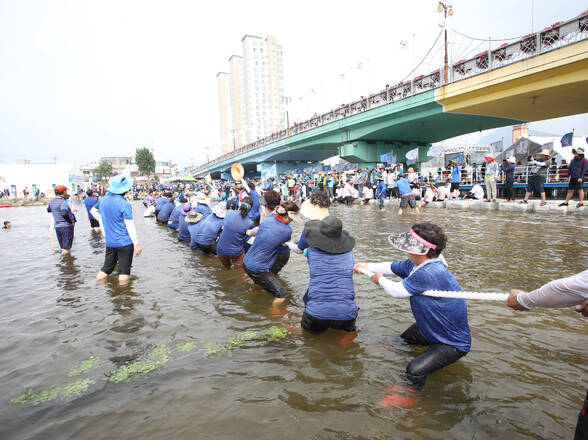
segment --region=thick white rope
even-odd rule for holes
[[[422,293],[422,295],[427,296],[449,298],[468,299],[472,299],[496,301],[500,301],[504,302],[510,296],[504,293],[482,292],[454,291],[449,291],[428,290]],[[357,269],[363,274],[371,277],[374,273],[368,270],[361,268]]]

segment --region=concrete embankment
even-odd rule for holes
[[[38,200],[28,199],[0,199],[0,206],[8,205],[11,207],[34,206],[41,206],[45,205],[49,202],[50,198],[39,198]]]
[[[527,204],[520,204],[519,201],[509,203],[504,200],[499,200],[496,202],[489,202],[467,199],[469,200],[453,200],[438,202],[431,202],[421,209],[421,211],[432,209],[469,210],[474,211],[499,211],[547,213],[564,215],[568,214],[583,215],[588,216],[588,204],[578,208],[576,206],[577,200],[570,201],[569,206],[558,206],[563,200],[547,201],[546,205],[540,207],[540,200],[529,200]],[[400,203],[398,199],[385,200],[385,207],[398,208]],[[375,204],[376,200],[371,200],[370,203]]]

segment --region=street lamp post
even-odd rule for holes
[[[444,47],[445,51],[444,56],[444,84],[448,84],[448,62],[447,39],[447,27],[445,22],[444,24]],[[447,17],[453,15],[454,11],[450,5],[446,5],[440,1],[437,10],[440,14],[442,11],[446,22]]]

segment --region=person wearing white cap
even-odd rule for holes
[[[569,177],[568,190],[565,201],[558,206],[567,206],[576,189],[578,191],[579,201],[576,206],[578,208],[583,206],[584,196],[584,191],[583,187],[584,183],[584,177],[588,169],[588,161],[585,157],[585,153],[584,148],[580,147],[579,148],[572,150],[574,157],[571,161],[568,168],[569,170],[568,175]]]

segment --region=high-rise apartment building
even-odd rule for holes
[[[221,72],[217,76],[219,103],[221,138],[221,149],[224,153],[264,137],[285,127],[286,123],[284,100],[283,56],[282,47],[278,43],[276,37],[270,36],[265,38],[249,35],[245,35],[241,41],[242,45],[242,56],[233,55],[229,59],[230,73]]]

